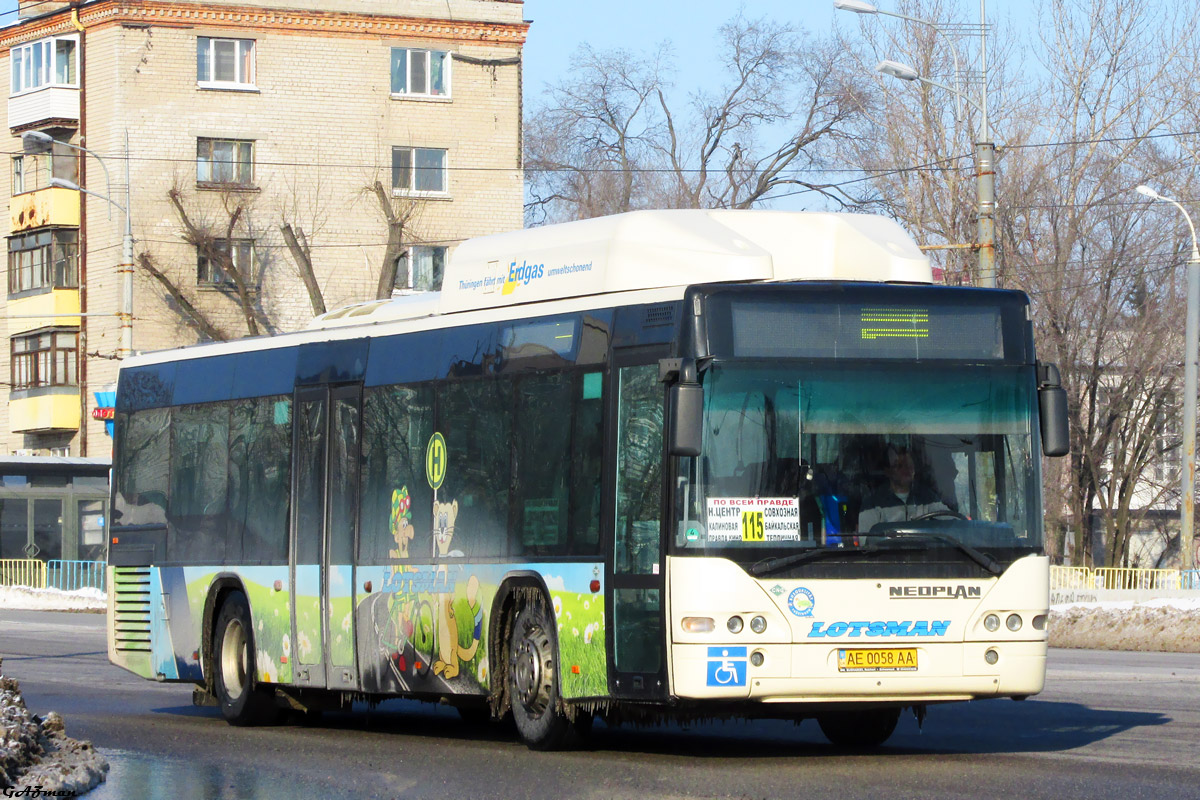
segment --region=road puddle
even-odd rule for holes
[[[89,800],[263,800],[286,797],[290,800],[328,800],[334,787],[311,784],[299,785],[294,777],[258,768],[252,769],[184,761],[136,752],[103,749],[102,753],[111,765],[107,779],[84,796]]]

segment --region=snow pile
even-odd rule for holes
[[[1200,637],[1195,634],[1200,628],[1200,597],[1160,599],[1140,602],[1127,601],[1065,604],[1052,607],[1049,620],[1049,644],[1053,647],[1116,650],[1200,653]]]
[[[53,588],[34,588],[18,586],[0,586],[0,608],[9,609],[67,611],[102,612],[106,611],[106,598],[104,592],[98,589],[88,588],[71,591],[65,591]]]
[[[40,791],[44,795],[56,792],[73,796],[87,791],[105,779],[109,764],[89,743],[67,738],[61,717],[53,711],[43,720],[29,712],[25,705],[16,681],[0,675],[0,787],[7,796],[10,790],[20,791],[27,787]]]

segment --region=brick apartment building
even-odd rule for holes
[[[109,457],[112,445],[102,419],[124,350],[121,337],[130,327],[134,352],[248,335],[248,315],[261,333],[302,328],[316,313],[297,264],[306,247],[319,293],[328,309],[375,298],[390,234],[382,202],[404,223],[390,251],[399,254],[398,290],[436,288],[446,254],[461,239],[521,227],[521,54],[527,28],[519,0],[258,0],[199,2],[151,0],[95,0],[73,3],[21,0],[18,23],[0,30],[0,56],[11,79],[7,115],[11,180],[0,198],[10,219],[2,374],[11,376],[0,390],[0,455]],[[132,317],[123,316],[122,271],[126,198],[133,242]],[[295,234],[296,249],[290,248],[283,227]]]

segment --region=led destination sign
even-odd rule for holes
[[[1002,292],[994,302],[948,302],[932,290],[914,291],[890,287],[860,292],[853,302],[845,300],[848,293],[828,292],[828,301],[804,290],[778,291],[772,296],[753,291],[720,293],[709,296],[705,312],[710,345],[714,353],[748,358],[943,359],[980,362],[1025,362],[1032,359],[1028,351],[1024,305]]]

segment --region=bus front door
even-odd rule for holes
[[[611,690],[613,696],[652,699],[667,696],[665,652],[663,553],[662,547],[664,442],[663,437],[664,389],[658,378],[657,353],[652,361],[648,353],[614,353],[615,436],[616,474],[610,574]]]
[[[361,385],[298,389],[295,400],[292,492],[291,601],[293,634],[291,644],[296,685],[350,690],[359,689],[354,637],[354,546],[357,521],[357,492],[361,429]]]

